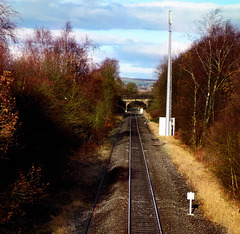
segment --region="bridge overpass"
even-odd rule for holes
[[[150,95],[125,95],[123,96],[122,97],[122,101],[125,102],[126,106],[126,112],[128,108],[128,105],[133,102],[140,102],[145,104],[148,109],[149,103],[152,99],[152,96]]]

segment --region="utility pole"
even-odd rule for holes
[[[172,22],[172,12],[173,11],[169,10],[169,33],[168,52],[168,64],[167,83],[167,87],[166,106],[166,117],[165,132],[165,136],[171,136],[171,118],[172,112],[171,114],[172,103],[171,105],[172,99],[171,101],[172,97],[172,68],[171,49],[171,36],[172,32],[171,28]]]

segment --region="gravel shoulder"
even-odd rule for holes
[[[126,233],[127,227],[127,218],[128,196],[128,159],[129,149],[128,151],[129,143],[128,138],[129,132],[129,128],[127,119],[126,117],[121,130],[119,133],[118,139],[112,153],[112,156],[108,171],[97,206],[95,208],[88,232],[89,234],[106,233]]]
[[[139,117],[140,130],[151,176],[152,183],[159,212],[163,233],[227,233],[224,228],[213,223],[206,219],[201,209],[201,205],[198,201],[194,200],[194,204],[200,205],[194,212],[194,216],[189,216],[189,202],[187,199],[187,192],[194,191],[187,183],[185,179],[179,174],[176,168],[167,155],[163,152],[162,147],[163,143],[158,141],[152,134],[150,134],[144,123],[145,119],[143,117]],[[109,167],[107,176],[105,180],[99,200],[93,214],[88,233],[127,233],[128,181],[129,129],[128,118],[126,117],[122,128],[112,154],[112,158]]]
[[[153,135],[150,134],[146,128],[141,128],[141,133],[143,140],[144,147],[147,157],[149,169],[151,174],[151,178],[158,208],[162,227],[164,233],[226,233],[226,230],[222,227],[206,219],[201,209],[201,204],[195,199],[192,204],[198,204],[200,207],[194,210],[194,216],[189,216],[189,202],[187,199],[187,192],[195,192],[193,188],[190,187],[184,177],[178,173],[176,166],[171,162],[170,158],[166,155],[162,149],[163,143],[155,139]],[[138,121],[143,124],[144,119]]]

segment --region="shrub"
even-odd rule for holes
[[[0,104],[1,102],[0,111],[0,153],[2,156],[7,153],[7,151],[10,145],[15,144],[16,142],[14,138],[14,134],[16,130],[18,121],[18,113],[15,109],[15,99],[12,94],[11,90],[11,86],[13,81],[13,79],[11,76],[11,72],[7,71],[5,71],[1,77],[0,75]]]
[[[211,164],[213,169],[224,185],[232,195],[232,196],[240,198],[240,140],[240,95],[235,92],[232,97],[223,113],[220,116],[217,122],[215,122],[213,126],[210,130],[207,142],[208,151],[211,155]],[[239,90],[238,88],[235,90]]]
[[[44,197],[46,188],[50,184],[44,184],[41,180],[41,167],[35,168],[33,164],[28,173],[24,173],[21,171],[19,171],[18,176],[14,183],[0,193],[0,225],[9,222],[14,216],[19,215],[25,215],[24,205],[31,204],[38,201]]]

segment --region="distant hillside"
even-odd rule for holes
[[[142,79],[132,78],[128,78],[125,77],[121,78],[121,79],[125,85],[129,83],[135,83],[138,87],[139,91],[150,91],[153,85],[156,81],[157,80]]]

